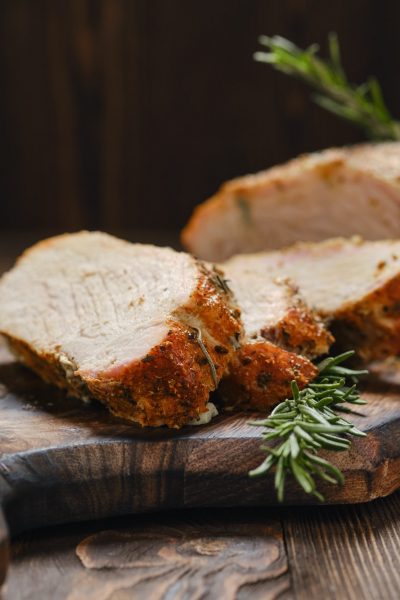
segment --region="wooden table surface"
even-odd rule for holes
[[[192,510],[131,516],[101,521],[60,526],[26,533],[13,540],[11,551],[11,569],[2,596],[3,600],[123,600],[141,598],[173,600],[194,599],[220,600],[231,599],[302,599],[369,600],[398,599],[400,595],[400,491],[387,498],[362,505],[327,507]],[[8,266],[24,238],[20,238],[17,244],[0,240],[0,270]]]
[[[250,598],[254,600],[271,598],[309,600],[324,598],[338,600],[397,600],[400,596],[400,492],[365,505],[309,508],[195,510],[141,515],[96,522],[70,525],[36,531],[21,536],[13,541],[11,566],[3,600],[119,600],[148,598],[152,600],[198,599],[217,600]]]

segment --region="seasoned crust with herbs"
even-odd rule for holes
[[[219,392],[223,405],[228,408],[260,411],[267,413],[268,409],[291,395],[291,383],[294,379],[301,390],[317,376],[318,370],[312,362],[305,357],[281,348],[267,341],[256,341],[252,343],[245,343],[234,358],[229,373],[220,383]]]
[[[101,401],[117,416],[137,422],[142,425],[180,427],[205,411],[209,395],[227,370],[241,335],[240,314],[223,284],[219,273],[187,255],[170,249],[125,242],[101,233],[82,232],[49,239],[26,251],[11,271],[3,276],[0,283],[0,332],[5,336],[14,352],[31,368],[47,381],[65,389],[72,395],[93,397]]]
[[[183,245],[201,259],[221,262],[236,254],[249,253],[284,247],[302,240],[315,242],[340,235],[344,237],[360,235],[369,240],[375,240],[400,237],[400,142],[387,142],[375,144],[365,144],[352,147],[336,148],[301,156],[286,163],[255,174],[237,178],[224,184],[214,196],[197,207],[182,233]]]
[[[336,340],[342,346],[355,350],[365,360],[379,359],[400,353],[400,240],[365,241],[358,237],[348,239],[338,238],[318,243],[300,243],[279,251],[258,253],[234,257],[226,263],[226,270],[234,269],[238,272],[251,270],[255,277],[264,277],[266,272],[271,277],[287,277],[298,289],[307,306],[311,307],[332,330]]]
[[[223,267],[225,273],[241,311],[244,330],[242,345],[234,359],[229,373],[224,378],[220,385],[220,395],[227,406],[247,409],[266,410],[291,394],[291,382],[295,379],[300,389],[309,383],[317,375],[317,369],[310,360],[328,352],[333,339],[319,318],[303,302],[297,290],[288,279],[279,278],[274,273],[271,277],[268,271],[253,270],[246,259],[242,263],[239,256],[237,260],[228,261]]]

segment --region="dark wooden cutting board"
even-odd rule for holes
[[[174,431],[163,429],[143,429],[115,420],[98,404],[85,405],[42,383],[34,374],[12,361],[10,355],[0,348],[0,506],[4,511],[8,526],[12,533],[38,526],[169,508],[270,505],[276,504],[272,476],[260,479],[248,479],[247,472],[261,461],[259,429],[248,425],[249,415],[219,416],[209,425]],[[386,376],[369,380],[363,394],[370,403],[361,409],[364,416],[354,416],[352,421],[370,434],[365,438],[356,438],[349,452],[329,455],[330,459],[345,472],[346,482],[342,488],[320,485],[328,503],[364,502],[390,493],[400,486],[400,385]],[[286,493],[286,504],[312,503],[314,499],[301,493],[297,485],[289,482]],[[0,513],[0,570],[4,574],[7,562],[7,526]]]

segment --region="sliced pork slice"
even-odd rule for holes
[[[369,240],[375,240],[400,237],[400,142],[362,145],[351,148],[333,149],[300,157],[288,163],[257,174],[239,178],[224,184],[216,195],[198,207],[183,232],[182,239],[185,246],[198,257],[213,261],[222,261],[236,254],[284,247],[299,241],[319,241],[336,236],[347,237],[358,234]]]
[[[320,320],[305,306],[295,288],[288,281],[255,270],[243,268],[241,262],[230,261],[224,265],[225,275],[241,310],[245,334],[241,348],[233,359],[229,374],[222,381],[219,388],[219,394],[226,406],[263,410],[289,396],[291,392],[291,382],[295,379],[301,389],[317,376],[317,369],[310,359],[326,353],[333,339]]]
[[[235,270],[237,281],[242,275],[246,281],[248,271],[253,272],[253,277],[287,277],[296,285],[307,305],[313,309],[328,322],[332,321],[333,334],[338,341],[357,350],[362,357],[368,360],[400,353],[400,241],[383,241],[367,242],[359,238],[345,239],[340,238],[314,244],[298,244],[284,250],[237,256],[226,263],[227,270]]]
[[[3,276],[0,283],[0,331],[20,358],[47,381],[66,389],[75,396],[92,396],[103,402],[116,415],[145,425],[179,427],[205,412],[209,395],[227,369],[240,335],[239,311],[232,305],[230,296],[217,273],[186,254],[148,245],[131,244],[101,233],[82,232],[44,240],[24,253],[12,270]]]

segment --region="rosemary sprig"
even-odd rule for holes
[[[352,411],[344,404],[361,405],[365,404],[356,389],[359,376],[364,375],[368,371],[354,370],[341,366],[343,362],[355,354],[352,350],[334,357],[329,357],[318,364],[319,376],[304,389],[300,391],[295,381],[292,382],[292,398],[287,399],[275,407],[267,419],[253,422],[252,425],[266,427],[265,431],[262,435],[264,442],[277,441],[278,445],[272,446],[265,444],[260,447],[267,453],[266,459],[255,469],[248,473],[252,477],[264,475],[275,466],[275,484],[278,500],[283,501],[286,477],[289,473],[294,477],[305,492],[313,495],[323,502],[323,496],[317,491],[315,478],[319,477],[333,484],[342,484],[345,478],[338,468],[317,454],[320,449],[339,451],[347,450],[351,444],[348,435],[365,436],[365,434],[337,413]]]
[[[219,381],[214,363],[202,339],[202,334],[200,328],[192,327],[195,332],[195,338],[210,368],[211,374],[215,388],[215,390],[218,386]]]
[[[329,37],[329,60],[323,60],[317,56],[319,46],[314,44],[305,49],[301,49],[288,40],[279,36],[261,36],[258,41],[270,51],[257,51],[254,55],[255,60],[270,64],[276,69],[284,73],[295,77],[307,83],[318,92],[312,97],[317,104],[342,118],[350,121],[363,129],[370,138],[377,140],[400,140],[400,122],[395,120],[391,115],[384,101],[381,88],[376,78],[371,78],[362,85],[356,86],[349,82],[341,63],[339,44],[336,34],[331,33]]]

